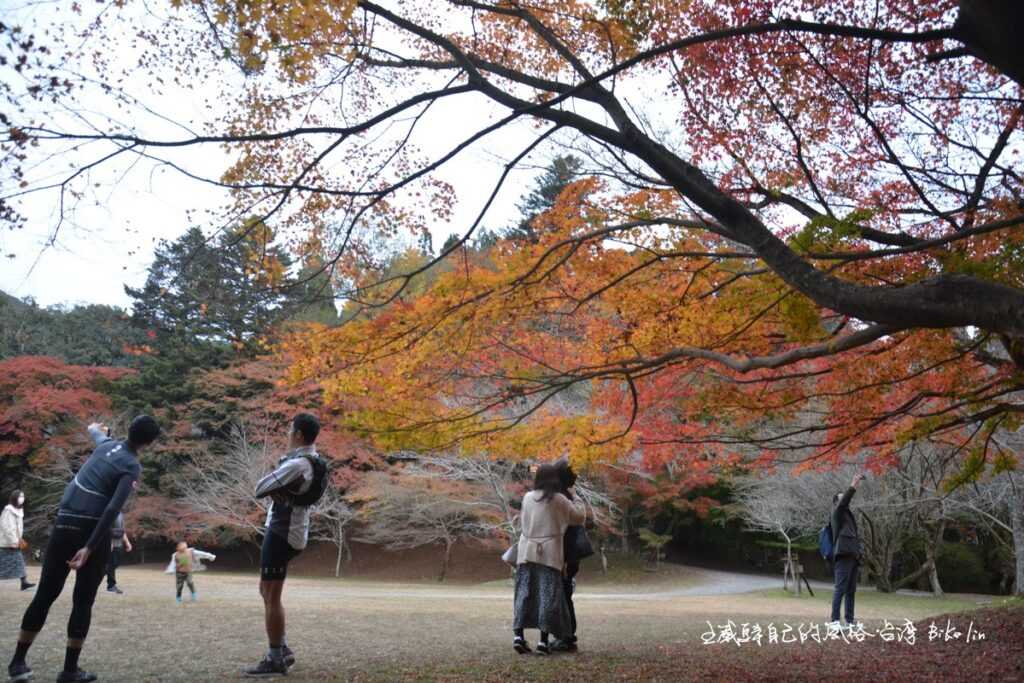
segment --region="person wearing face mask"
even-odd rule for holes
[[[23,491],[15,490],[10,496],[8,504],[0,515],[0,579],[20,579],[22,591],[32,588],[35,584],[28,582],[26,569],[22,551],[27,545],[23,538],[23,521],[25,497]]]

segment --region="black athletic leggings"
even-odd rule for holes
[[[62,591],[70,571],[67,563],[77,551],[85,546],[95,527],[96,521],[58,515],[46,548],[41,574],[34,597],[23,617],[20,629],[30,632],[40,632],[45,622],[50,608]],[[76,574],[73,597],[73,607],[68,621],[67,636],[72,639],[86,639],[90,625],[92,608],[99,587],[103,579],[110,551],[109,533],[100,542],[85,564]]]

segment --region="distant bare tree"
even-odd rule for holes
[[[438,454],[429,455],[406,454],[403,459],[409,462],[406,470],[420,476],[458,482],[466,482],[480,485],[480,498],[467,503],[493,513],[489,518],[501,520],[497,530],[504,534],[509,545],[517,541],[520,529],[517,507],[513,502],[520,500],[524,492],[529,488],[530,478],[527,464],[522,461],[500,460],[490,458],[485,455]],[[575,493],[588,507],[588,520],[594,521],[600,528],[614,528],[618,525],[619,507],[601,486],[600,481],[580,474],[575,485]]]
[[[784,587],[786,587],[791,570],[795,565],[792,547],[793,543],[800,535],[809,531],[807,503],[796,495],[790,477],[776,473],[768,476],[746,478],[737,482],[734,493],[735,506],[740,516],[751,530],[768,532],[782,536],[786,545],[786,556],[784,574]],[[794,574],[795,588],[799,592],[799,577]]]
[[[351,558],[351,550],[348,544],[348,528],[356,518],[356,512],[351,508],[343,495],[334,485],[327,487],[323,496],[314,509],[314,513],[311,519],[310,538],[314,540],[328,542],[336,547],[335,577],[341,577],[341,566],[346,552]]]
[[[477,500],[465,501],[469,505],[478,507],[489,512],[486,518],[498,521],[497,530],[504,534],[509,544],[517,539],[519,530],[518,513],[511,503],[521,497],[524,480],[525,464],[517,461],[491,459],[485,456],[453,455],[435,455],[417,456],[405,470],[420,477],[478,484],[481,495]]]
[[[505,522],[493,509],[483,508],[475,502],[482,496],[481,486],[459,481],[443,481],[428,477],[406,474],[400,477],[381,473],[370,473],[361,488],[350,496],[353,502],[361,503],[359,518],[364,524],[359,532],[357,540],[395,550],[402,550],[431,545],[440,545],[444,548],[438,581],[444,581],[450,564],[452,548],[457,541],[464,538],[487,538]]]
[[[30,506],[31,514],[25,514],[25,536],[30,538],[45,535],[55,518],[65,487],[71,480],[87,456],[76,456],[70,453],[58,452],[46,463],[34,467],[26,473],[26,478],[35,484],[33,499],[27,502]]]
[[[262,538],[265,532],[265,517],[269,503],[269,499],[256,499],[254,493],[257,482],[276,464],[276,454],[266,434],[257,436],[249,433],[244,426],[235,425],[223,453],[216,456],[204,451],[195,455],[192,461],[175,480],[175,486],[182,500],[210,527],[222,527],[243,538]]]
[[[934,595],[943,594],[937,568],[937,558],[946,526],[953,520],[977,521],[979,512],[965,503],[966,496],[962,491],[944,489],[944,483],[952,474],[957,455],[945,444],[922,441],[909,443],[898,454],[898,461],[880,477],[868,477],[860,485],[853,510],[858,517],[863,557],[879,589],[888,592],[910,585],[927,574]],[[829,520],[834,495],[846,489],[854,474],[862,469],[858,464],[851,464],[829,471],[809,471],[781,470],[741,481],[738,486],[737,500],[739,512],[751,528],[781,534],[787,541],[787,554],[791,545],[790,537],[816,534]],[[912,539],[920,539],[925,552],[925,560],[914,570],[897,579],[893,579],[895,560]]]

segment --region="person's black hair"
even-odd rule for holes
[[[561,486],[558,470],[553,464],[546,463],[539,466],[536,471],[533,486],[533,490],[543,492],[539,500],[545,501],[553,497],[555,494],[560,492]]]
[[[560,483],[560,488],[561,492],[566,493],[568,489],[575,485],[577,476],[573,469],[569,460],[567,457],[560,457],[554,464],[558,474]]]
[[[834,494],[833,501],[833,506],[835,506],[841,499],[843,495],[843,492],[838,492]]]
[[[20,495],[23,495],[23,492],[20,490],[14,490],[9,497],[9,504],[17,508],[18,506],[17,500]]]
[[[159,425],[154,417],[147,415],[139,415],[133,419],[128,431],[128,442],[134,446],[145,446],[155,441],[161,432]]]
[[[309,413],[299,413],[293,418],[292,423],[294,429],[301,434],[305,444],[309,445],[314,443],[320,431],[320,423],[316,416]]]

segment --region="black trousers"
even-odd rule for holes
[[[573,599],[575,583],[574,578],[579,571],[580,567],[579,561],[574,563],[568,563],[566,567],[566,571],[563,577],[564,590],[568,604],[571,621],[571,629],[572,633],[571,640],[575,643],[576,637],[577,625],[577,621]]]
[[[834,565],[835,586],[832,603],[831,621],[839,621],[841,605],[845,598],[845,617],[847,622],[854,622],[855,595],[859,571],[859,561],[857,557],[852,555],[843,555],[836,558]]]
[[[50,608],[62,591],[71,570],[67,563],[77,551],[85,546],[95,526],[95,521],[58,515],[47,545],[40,577],[34,597],[26,610],[21,625],[23,631],[40,632],[45,622]],[[81,569],[76,572],[72,610],[68,621],[67,636],[73,639],[85,639],[90,627],[92,607],[99,587],[103,579],[110,551],[110,541],[108,536],[101,539],[95,551]]]
[[[113,588],[116,584],[116,570],[119,566],[121,562],[122,552],[122,548],[116,547],[111,549],[110,554],[106,569],[107,588]]]

